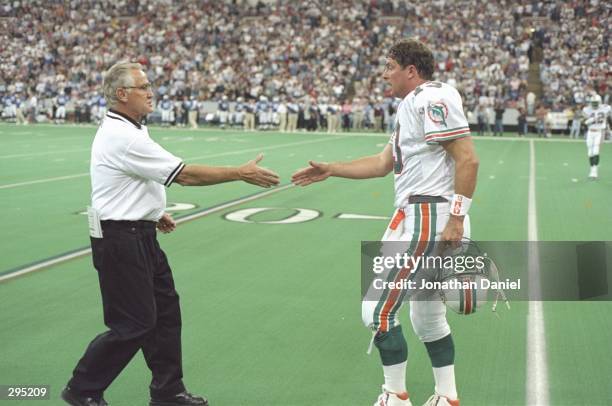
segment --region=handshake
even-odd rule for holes
[[[251,184],[267,188],[278,185],[280,180],[279,174],[258,165],[263,158],[263,154],[259,154],[256,158],[238,167],[238,173],[239,179]],[[330,165],[326,163],[322,163],[309,161],[309,167],[298,170],[292,176],[291,180],[295,185],[302,186],[306,186],[312,183],[322,181],[328,178],[331,174]]]

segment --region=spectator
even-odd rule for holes
[[[519,108],[518,124],[517,131],[519,137],[523,137],[527,135],[528,130],[527,117],[526,110],[523,108]]]
[[[495,110],[495,118],[494,131],[493,135],[495,136],[500,135],[498,136],[503,136],[503,116],[505,111],[505,107],[503,101],[499,100],[501,101],[496,102]]]
[[[539,104],[535,112],[536,118],[536,129],[538,137],[545,137],[548,135],[547,120],[548,110],[543,104]]]
[[[483,3],[476,0],[409,4],[397,1],[374,2],[344,0],[296,3],[284,0],[259,4],[255,7],[238,7],[232,2],[169,2],[164,0],[132,1],[88,0],[49,3],[41,0],[9,2],[2,8],[4,27],[0,39],[5,46],[0,49],[0,83],[12,84],[12,94],[31,89],[43,106],[50,107],[44,100],[55,97],[69,88],[79,98],[87,100],[91,115],[98,121],[105,115],[105,100],[94,93],[102,79],[101,72],[116,59],[138,59],[156,88],[156,99],[181,100],[183,95],[194,96],[201,100],[213,100],[217,94],[225,94],[233,100],[240,96],[254,98],[286,95],[298,100],[303,97],[354,98],[352,125],[357,130],[366,122],[373,126],[376,119],[360,100],[383,95],[387,87],[377,74],[384,51],[399,36],[417,36],[427,43],[436,44],[434,79],[454,85],[465,97],[465,105],[474,106],[480,97],[496,94],[512,103],[521,99],[526,91],[529,68],[528,51],[543,45],[543,60],[540,65],[544,102],[580,102],[581,93],[589,85],[604,95],[609,68],[607,54],[609,11],[605,2],[591,2],[588,7],[568,3],[544,2],[535,7],[528,0],[520,0],[511,10],[513,18],[508,18],[508,2]],[[532,35],[524,18],[538,15],[537,29]],[[528,115],[534,114],[535,94],[528,94]],[[389,21],[383,17],[392,10],[393,16],[404,16],[402,20]],[[184,121],[184,114],[175,114],[177,121]]]

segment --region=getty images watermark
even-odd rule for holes
[[[378,290],[392,289],[415,290],[477,289],[484,290],[492,289],[521,290],[521,279],[513,280],[509,278],[502,280],[491,280],[488,271],[490,260],[486,253],[479,255],[426,255],[422,254],[417,256],[404,252],[391,255],[379,255],[372,258],[372,272],[378,276],[373,279],[372,286]],[[425,277],[416,278],[414,274],[418,271],[424,274],[428,274],[429,278]],[[479,278],[468,278],[477,275],[484,276]],[[463,274],[466,278],[460,278]],[[393,276],[392,270],[396,271]],[[397,275],[401,274],[398,280]]]
[[[585,300],[612,301],[612,241],[473,241],[463,241],[459,247],[451,247],[435,241],[408,242],[394,241],[363,241],[361,245],[361,282],[362,300],[380,300],[398,289],[404,299],[425,300],[439,296],[439,291],[477,289],[477,294],[504,290],[510,301],[580,301]]]

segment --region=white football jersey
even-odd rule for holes
[[[601,104],[596,109],[589,105],[589,106],[584,107],[583,112],[586,120],[585,122],[587,125],[589,130],[605,130],[607,127],[607,119],[611,112],[611,107],[605,104]]]
[[[405,207],[411,195],[443,196],[450,201],[454,192],[454,161],[439,142],[470,136],[469,125],[464,114],[461,97],[456,89],[447,84],[439,82],[426,82],[416,88],[403,99],[398,108],[395,129],[390,141],[393,148],[395,183],[395,207]]]

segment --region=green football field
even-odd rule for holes
[[[373,404],[383,380],[377,353],[365,355],[371,334],[361,323],[360,284],[360,241],[380,239],[393,209],[393,177],[361,181],[334,179],[304,188],[290,186],[290,175],[310,159],[328,161],[345,160],[381,151],[389,136],[378,134],[345,134],[254,132],[151,128],[151,137],[186,162],[234,166],[265,152],[262,164],[280,173],[283,185],[270,191],[237,182],[201,188],[173,185],[168,191],[169,208],[181,223],[174,233],[158,237],[170,260],[182,305],[185,384],[193,393],[206,394],[213,406],[265,405],[352,406]],[[42,125],[19,127],[0,124],[0,208],[3,230],[0,261],[0,385],[50,385],[50,401],[0,401],[7,404],[62,405],[58,395],[90,340],[104,330],[97,276],[88,253],[87,219],[82,213],[89,202],[89,149],[96,127]],[[612,304],[601,302],[512,302],[512,310],[499,309],[499,318],[486,309],[466,318],[448,313],[457,349],[456,370],[461,405],[612,405]],[[566,240],[612,240],[612,144],[603,144],[599,181],[587,181],[588,164],[584,141],[474,138],[481,162],[477,190],[471,211],[472,239],[485,241]],[[414,405],[421,405],[433,392],[433,377],[425,349],[412,333],[406,305],[401,315],[409,345],[408,388]],[[104,395],[110,405],[147,405],[150,374],[139,353]]]

